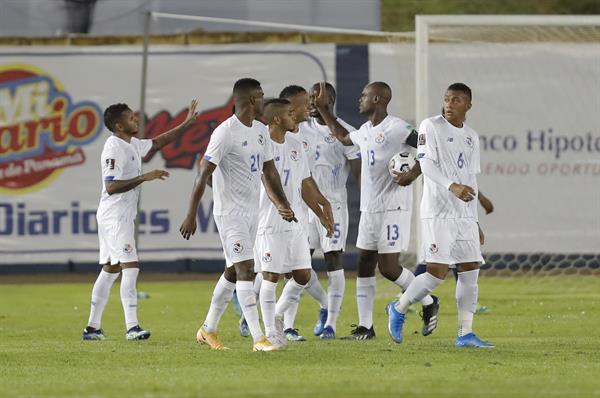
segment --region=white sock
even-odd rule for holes
[[[344,270],[340,269],[332,272],[328,272],[329,281],[328,292],[328,315],[325,327],[330,326],[335,332],[337,320],[339,316],[343,299],[345,288],[345,281]]]
[[[429,273],[425,272],[414,279],[395,306],[398,311],[405,314],[411,304],[421,300],[428,295],[438,286],[444,281],[435,277]]]
[[[275,319],[276,297],[276,291],[277,283],[272,282],[267,280],[263,280],[261,287],[259,298],[260,298],[260,302],[262,317],[265,328],[265,333],[267,336],[272,335],[275,331]]]
[[[394,283],[401,287],[404,292],[409,286],[415,278],[414,274],[407,268],[403,268],[401,273],[397,280],[394,281]],[[421,300],[422,305],[426,306],[432,304],[434,300],[428,295]]]
[[[318,276],[314,270],[311,270],[311,277],[309,281],[306,285],[305,290],[319,303],[321,308],[327,308],[327,294],[326,292],[318,280]]]
[[[278,301],[277,301],[275,314],[283,316],[283,315],[291,305],[298,303],[300,296],[305,287],[306,286],[298,284],[294,279],[287,282],[280,297]]]
[[[456,287],[456,297],[458,312],[458,336],[461,337],[472,332],[472,326],[474,314],[476,310],[478,295],[478,282],[479,269],[463,272],[458,273],[458,279]]]
[[[255,294],[257,297],[258,298],[260,294],[261,285],[263,280],[263,276],[260,272],[256,274],[253,286],[253,290]]]
[[[137,317],[137,290],[136,285],[139,272],[139,268],[126,268],[122,270],[122,275],[120,289],[120,294],[125,316],[126,330],[140,324]]]
[[[359,320],[359,326],[362,326],[366,328],[371,328],[373,324],[373,306],[375,295],[376,281],[376,277],[357,277],[356,288],[356,296]]]
[[[212,333],[217,331],[219,322],[228,305],[231,300],[236,285],[225,278],[224,274],[222,274],[219,279],[214,289],[209,310],[203,325],[204,329],[208,332]]]
[[[109,273],[103,270],[101,270],[94,284],[91,297],[91,304],[90,315],[88,325],[89,326],[99,330],[101,327],[101,321],[102,315],[109,298],[111,287],[121,273]]]
[[[254,342],[258,341],[260,337],[264,336],[259,323],[259,317],[256,302],[256,296],[253,290],[253,281],[237,281],[236,283],[236,290],[239,302],[244,316],[251,332]]]

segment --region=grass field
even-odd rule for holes
[[[440,326],[433,335],[426,338],[419,335],[420,319],[414,314],[409,317],[403,345],[393,344],[387,335],[384,305],[397,292],[389,282],[378,280],[375,324],[377,339],[373,341],[321,341],[310,335],[308,342],[291,344],[286,351],[271,353],[252,353],[250,340],[238,336],[236,317],[229,309],[221,322],[222,338],[231,351],[213,352],[195,342],[195,333],[205,314],[215,282],[144,282],[143,273],[138,288],[151,294],[150,300],[140,300],[140,320],[154,334],[149,341],[129,342],[124,340],[123,317],[116,283],[102,325],[110,340],[99,342],[82,342],[79,335],[87,320],[91,283],[0,285],[0,397],[27,396],[55,397],[59,396],[222,397],[310,396],[319,397],[600,397],[600,281],[597,277],[481,278],[480,302],[492,308],[490,314],[476,315],[475,328],[479,335],[497,344],[493,350],[458,350],[453,347],[455,324],[454,282],[449,278],[438,291],[442,301]],[[338,324],[338,334],[346,334],[356,318],[354,281],[349,278],[342,316]],[[308,337],[315,321],[317,307],[313,300],[304,296],[296,325]]]

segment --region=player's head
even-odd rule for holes
[[[112,133],[123,133],[129,135],[135,135],[138,131],[139,126],[137,117],[127,104],[122,103],[118,103],[109,106],[104,112],[104,124]]]
[[[312,117],[320,117],[318,110],[316,109],[315,102],[316,97],[318,97],[320,93],[320,83],[315,83],[311,88],[309,92],[309,115]],[[325,85],[327,93],[328,102],[328,106],[331,111],[335,103],[336,97],[336,91],[334,87],[330,83],[326,82]]]
[[[368,115],[373,113],[377,109],[381,108],[385,110],[392,97],[392,92],[390,86],[383,82],[373,82],[366,85],[361,94],[359,101],[359,113]]]
[[[264,114],[264,118],[269,127],[274,125],[279,127],[284,131],[291,131],[296,127],[296,123],[292,109],[291,103],[286,99],[275,98],[277,99],[270,99],[265,102]]]
[[[280,93],[279,98],[286,99],[291,103],[292,111],[294,115],[295,120],[297,124],[307,120],[308,119],[309,97],[307,91],[303,87],[296,85],[289,85],[283,89]]]
[[[443,102],[443,116],[449,121],[454,120],[461,124],[465,120],[466,114],[473,104],[471,104],[472,96],[471,90],[465,83],[452,83],[447,89],[444,95]]]
[[[241,109],[251,107],[256,115],[262,115],[264,94],[260,82],[252,78],[242,78],[235,82],[233,89],[233,93],[235,104],[235,109]]]

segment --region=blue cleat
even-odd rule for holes
[[[328,313],[327,309],[320,308],[319,317],[317,322],[314,328],[313,332],[315,336],[320,336],[323,332],[327,319]]]
[[[395,305],[396,301],[393,301],[386,306],[386,312],[388,315],[388,331],[393,341],[399,344],[402,343],[403,338],[402,335],[402,331],[405,318],[405,314],[400,313],[396,310]]]
[[[104,340],[107,338],[106,337],[103,333],[102,329],[96,329],[88,331],[88,330],[89,329],[85,328],[82,335],[82,339],[87,341],[96,340]]]
[[[241,336],[244,337],[249,337],[251,334],[249,327],[246,320],[244,316],[242,316],[239,321],[239,331]]]
[[[236,315],[240,316],[241,318],[243,314],[242,309],[239,302],[236,291],[234,290],[231,300],[231,302],[232,308]]]
[[[331,326],[326,326],[323,330],[320,336],[320,339],[325,340],[332,340],[336,338],[335,333],[335,332]]]
[[[457,337],[455,343],[455,347],[460,348],[472,348],[470,347],[479,348],[494,348],[495,345],[482,340],[472,332],[461,337]]]

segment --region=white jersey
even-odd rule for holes
[[[279,173],[281,180],[281,184],[291,208],[295,214],[299,212],[304,204],[301,191],[302,185],[302,181],[310,176],[308,161],[300,143],[294,139],[289,139],[288,135],[292,133],[286,133],[285,139],[284,143],[280,144],[273,141],[269,138],[270,144],[272,147],[274,163]],[[305,228],[300,222],[290,222],[286,221],[279,215],[278,211],[269,198],[263,185],[260,191],[260,205],[258,235],[269,234]]]
[[[453,182],[471,186],[477,193],[478,189],[476,175],[480,172],[480,147],[478,134],[464,123],[462,128],[458,128],[449,123],[443,116],[439,115],[423,120],[419,129],[418,149],[417,154],[418,159],[428,159],[434,162],[444,176]],[[467,202],[460,200],[446,188],[439,185],[424,175],[424,187],[421,205],[421,218],[470,218],[477,219],[477,199]]]
[[[205,154],[204,159],[218,166],[213,173],[212,185],[214,204],[213,215],[256,215],[259,210],[258,206],[263,163],[272,160],[271,146],[268,144],[269,136],[266,126],[259,121],[253,120],[251,128],[241,123],[235,114],[222,123],[213,131]]]
[[[129,180],[142,175],[142,158],[149,152],[152,147],[152,139],[139,139],[132,137],[129,143],[115,135],[111,135],[105,142],[101,156],[102,180],[101,198],[97,212],[97,220],[100,222],[113,222],[127,220],[134,220],[137,214],[137,206],[141,185],[126,192],[109,195],[107,191],[105,182],[112,181]]]
[[[397,184],[390,175],[388,168],[388,163],[393,156],[400,152],[409,152],[413,149],[405,142],[412,130],[412,126],[400,118],[389,115],[375,127],[370,120],[363,124],[359,130],[350,133],[350,140],[360,148],[361,158],[361,187],[360,208],[361,212],[381,212],[389,210],[411,210],[412,202],[412,187],[403,187]]]
[[[328,200],[333,201],[347,203],[347,193],[346,184],[348,176],[350,172],[350,166],[347,160],[360,159],[360,149],[356,146],[345,146],[337,140],[326,125],[322,125],[318,123],[316,118],[310,118],[306,123],[307,127],[316,133],[312,138],[312,143],[315,149],[313,164],[311,169],[312,175],[322,193]],[[350,132],[355,131],[353,127],[338,117],[337,121]]]

